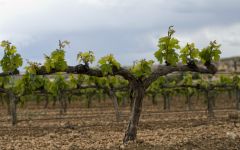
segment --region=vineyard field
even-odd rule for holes
[[[157,49],[154,53],[155,60],[142,59],[133,62],[132,66],[126,66],[120,63],[111,53],[101,57],[96,61],[94,51],[81,51],[76,54],[77,62],[73,67],[67,60],[65,48],[69,48],[70,42],[66,40],[59,40],[57,48],[49,54],[44,54],[43,63],[33,61],[21,56],[15,45],[7,40],[3,40],[0,45],[4,52],[0,64],[0,120],[0,150],[26,150],[30,149],[55,150],[76,150],[81,149],[85,150],[126,149],[130,150],[137,149],[143,150],[148,149],[184,149],[188,150],[195,149],[240,149],[240,76],[237,70],[237,60],[234,61],[234,72],[218,72],[219,68],[216,64],[220,61],[221,45],[216,40],[210,41],[208,45],[199,50],[194,43],[187,43],[182,48],[181,40],[175,38],[174,26],[169,26],[167,34],[158,40]]]

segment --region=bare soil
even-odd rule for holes
[[[12,127],[10,123],[10,118],[6,113],[5,109],[0,109],[0,150],[53,150],[57,150],[61,149],[66,150],[94,149],[98,150],[109,149],[145,150],[148,149],[159,150],[164,149],[168,150],[183,149],[189,150],[193,149],[200,150],[232,150],[240,150],[240,120],[232,120],[228,118],[228,114],[236,110],[219,110],[215,111],[216,118],[210,120],[206,116],[206,111],[186,111],[164,112],[157,107],[149,106],[144,107],[141,118],[138,131],[138,137],[136,141],[123,146],[122,141],[129,117],[129,108],[121,108],[122,121],[118,122],[115,121],[115,114],[112,106],[107,107],[91,108],[69,108],[67,114],[60,116],[58,108],[54,109],[31,108],[18,109],[18,123],[16,127]]]

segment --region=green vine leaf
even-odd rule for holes
[[[66,41],[65,41],[61,43],[60,41],[59,45],[59,49],[56,49],[56,50],[52,52],[50,56],[45,55],[45,61],[44,65],[46,69],[47,72],[49,72],[53,69],[55,69],[57,71],[62,72],[60,71],[65,71],[67,68],[67,63],[65,59],[65,50],[61,48],[64,48],[66,44]]]
[[[148,61],[144,59],[140,60],[139,62],[135,63],[135,65],[131,68],[131,72],[137,77],[144,77],[150,75],[150,74],[152,71],[152,66],[154,62],[155,61],[151,60]]]
[[[100,65],[101,70],[104,75],[110,74],[114,73],[112,71],[113,67],[117,68],[118,70],[120,67],[120,63],[118,62],[117,61],[112,54],[105,56],[101,58],[98,62]]]
[[[90,63],[93,63],[95,61],[95,57],[93,51],[88,51],[90,52],[79,52],[77,56],[77,59],[80,64],[82,62],[87,65]]]
[[[214,41],[212,41],[214,42],[210,42],[209,46],[208,46],[205,48],[203,48],[199,55],[201,59],[201,61],[205,64],[211,63],[215,61],[215,62],[218,61],[219,61],[221,52],[220,50],[220,46],[222,45],[216,43],[218,42]]]
[[[180,56],[179,56],[182,61],[183,64],[189,64],[193,62],[194,64],[198,61],[196,60],[199,56],[199,51],[196,47],[195,49],[195,44],[193,43],[189,44],[188,42],[187,45],[183,48],[181,49],[180,54],[181,52]]]
[[[168,35],[159,39],[158,46],[159,49],[154,54],[157,60],[162,64],[164,60],[167,65],[176,65],[176,64],[179,60],[179,56],[176,50],[180,49],[179,42],[177,39],[172,37],[172,36],[175,32],[175,29],[174,31],[173,26],[170,26],[168,31]]]
[[[41,65],[41,64],[36,62],[32,62],[28,61],[27,63],[30,65],[25,67],[27,73],[32,74],[36,74],[39,69]]]
[[[0,64],[1,66],[3,71],[6,72],[13,72],[18,69],[18,68],[22,66],[23,62],[23,61],[20,54],[17,53],[17,50],[15,46],[13,45],[8,41],[2,41],[1,43],[1,47],[3,47],[4,51],[4,55],[1,61],[0,60]]]

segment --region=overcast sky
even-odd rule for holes
[[[76,54],[80,51],[84,51],[93,50],[98,58],[107,54],[111,53],[123,64],[132,64],[133,60],[138,60],[142,58],[155,59],[153,54],[157,47],[157,41],[160,36],[166,35],[168,26],[173,25],[176,31],[176,37],[180,39],[181,45],[185,45],[188,42],[195,42],[199,49],[208,45],[209,41],[216,40],[222,45],[222,57],[226,57],[240,55],[240,0],[0,0],[0,40],[8,40],[15,44],[24,59],[28,59],[34,61],[43,61],[43,53],[48,54],[57,47],[58,40],[69,40],[71,44],[67,51],[67,60],[71,65],[76,63]]]

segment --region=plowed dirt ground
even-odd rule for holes
[[[183,149],[189,150],[193,149],[200,150],[218,150],[226,150],[231,149],[240,150],[240,122],[238,119],[234,124],[234,121],[228,118],[228,114],[236,110],[216,110],[215,113],[216,118],[209,120],[206,116],[206,111],[184,111],[166,112],[162,111],[157,107],[150,106],[144,107],[140,121],[137,140],[124,145],[122,143],[124,132],[127,126],[129,115],[129,108],[122,108],[121,113],[122,117],[120,122],[116,122],[113,108],[109,106],[110,107],[89,108],[69,108],[67,114],[60,116],[59,113],[59,109],[44,109],[40,108],[18,109],[18,119],[19,121],[16,127],[12,127],[10,123],[10,117],[6,115],[6,110],[1,109],[0,114],[0,150],[61,150],[81,150],[79,149],[87,150],[94,149],[98,150],[109,149],[117,149],[142,150],[151,149],[159,150],[164,149],[168,150]]]

